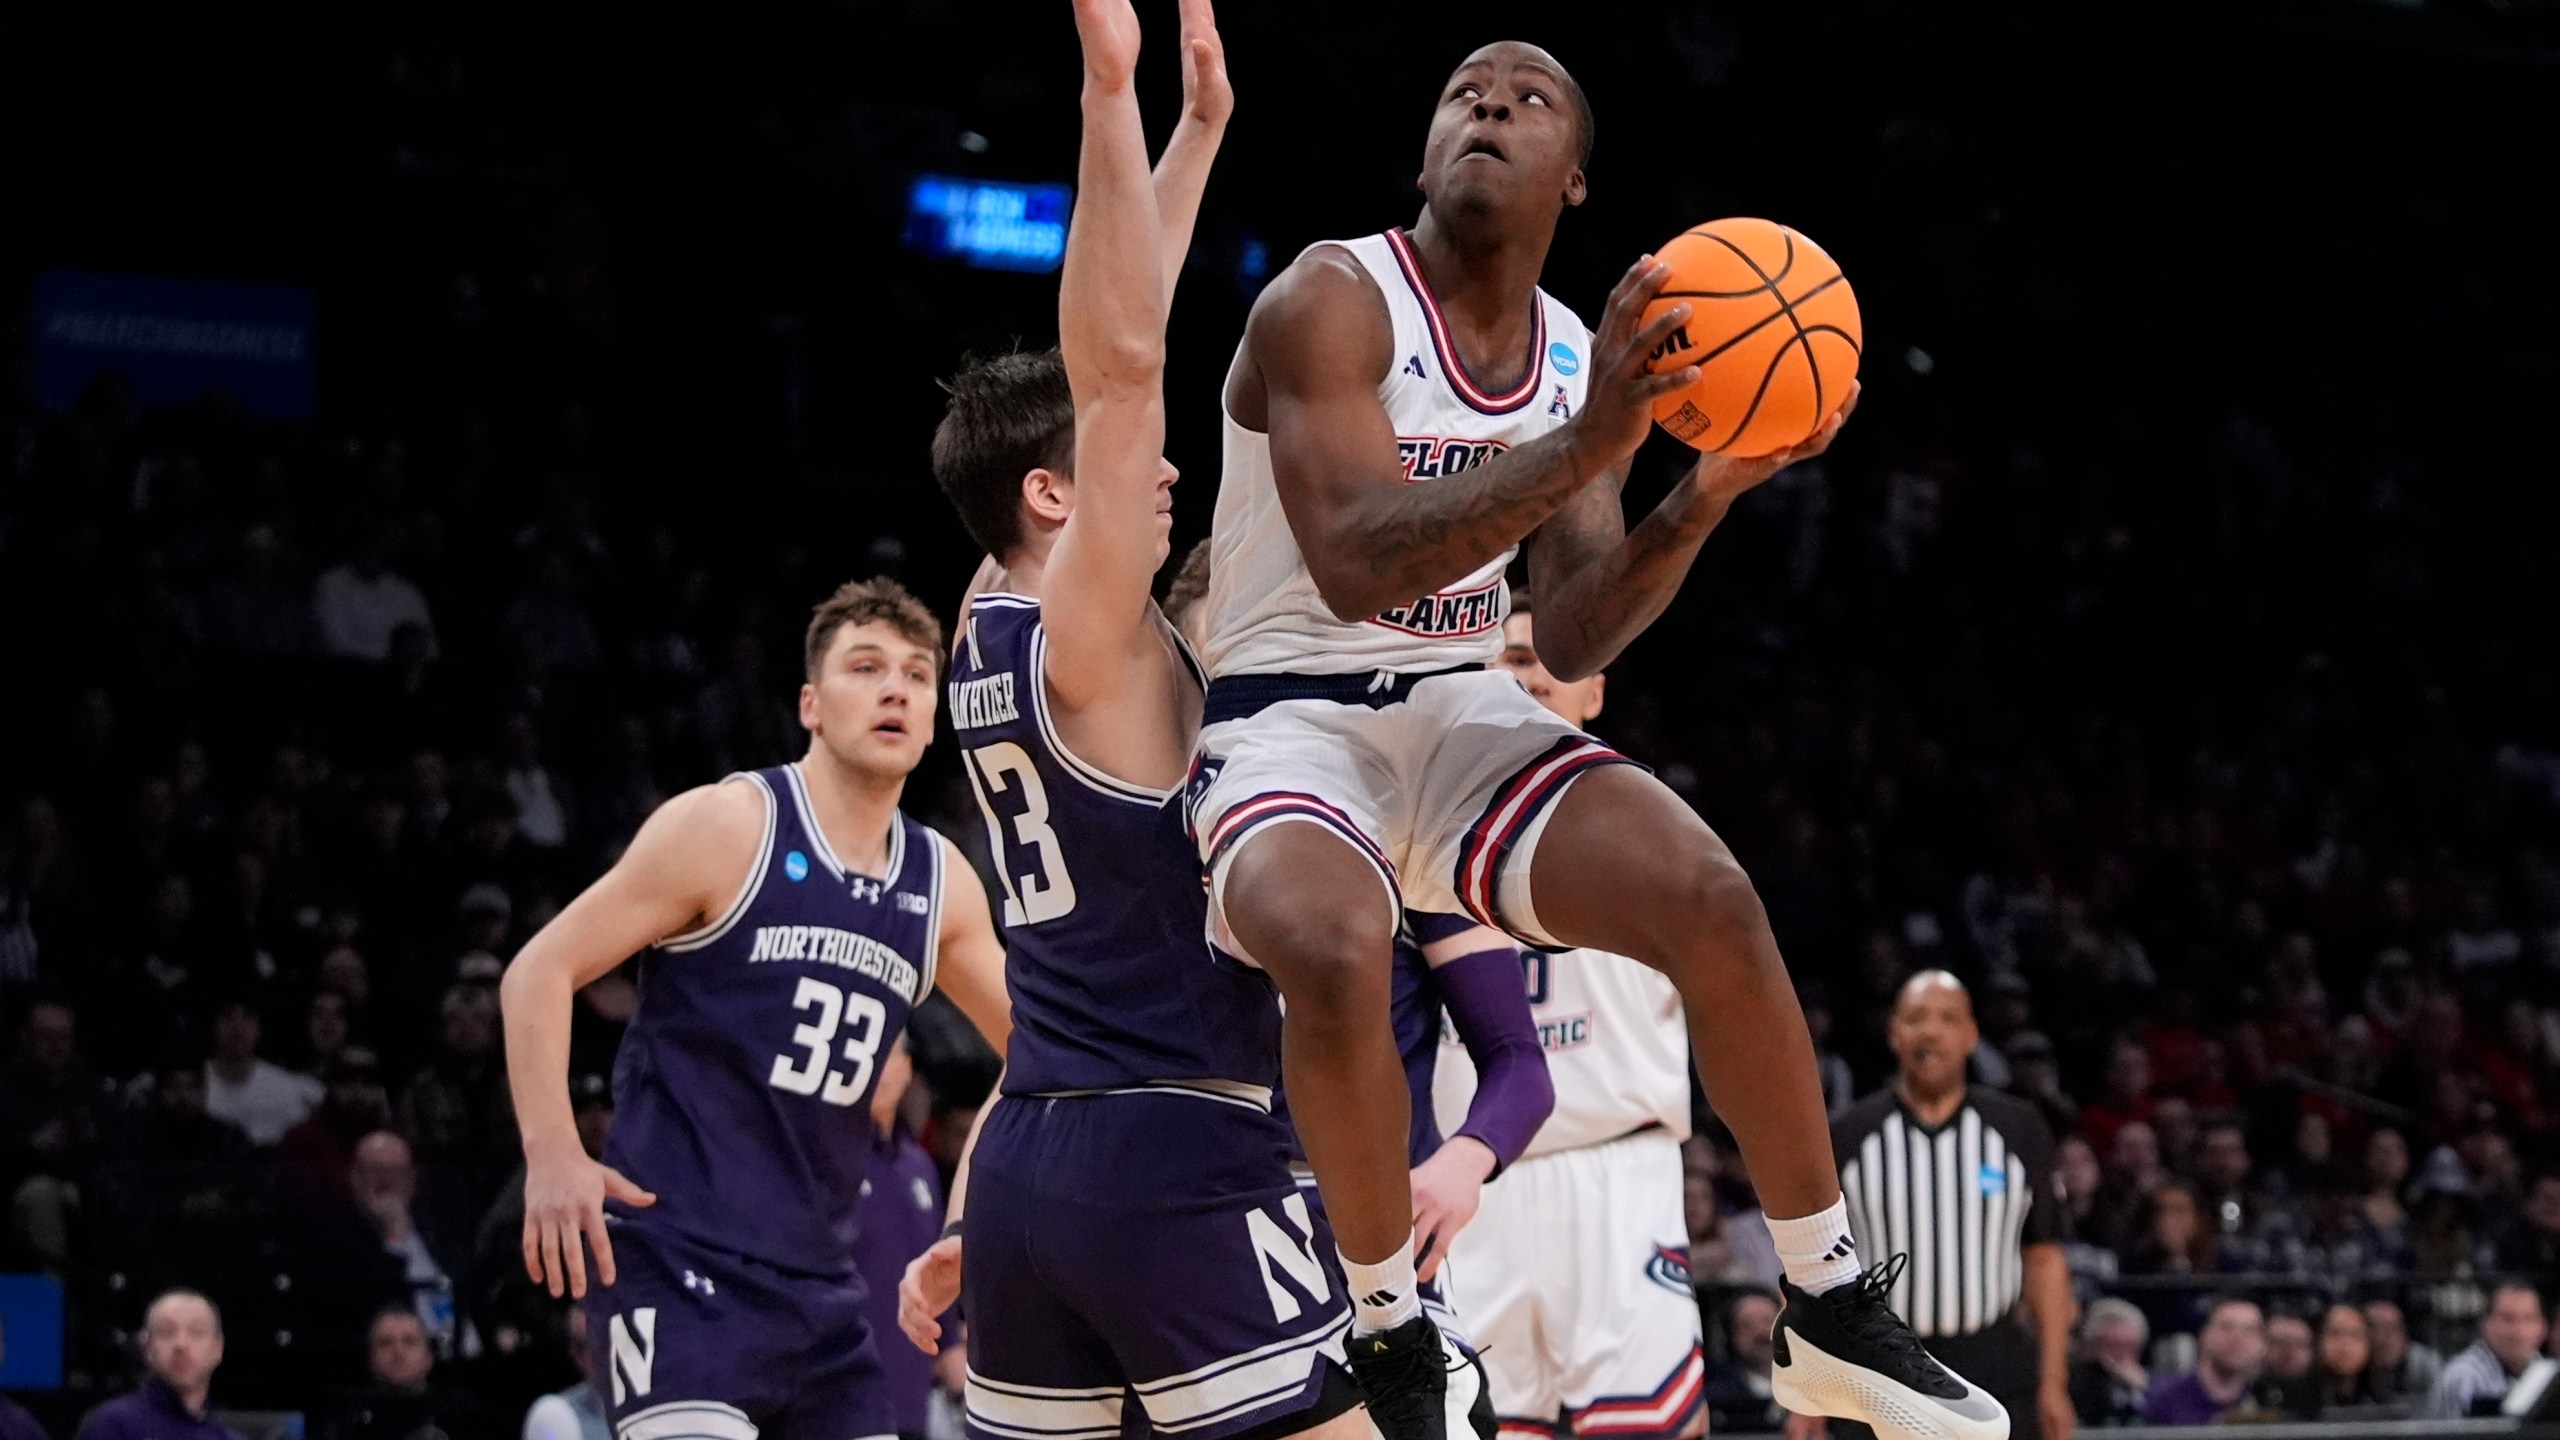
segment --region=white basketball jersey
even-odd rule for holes
[[[1510,607],[1505,573],[1511,550],[1449,588],[1356,623],[1336,620],[1311,580],[1275,489],[1267,437],[1225,417],[1222,479],[1214,518],[1205,659],[1213,675],[1271,672],[1337,674],[1382,670],[1417,672],[1490,662],[1500,651],[1500,629]],[[1439,310],[1401,230],[1338,243],[1364,266],[1384,296],[1394,334],[1394,356],[1377,392],[1396,433],[1405,481],[1416,484],[1464,470],[1561,426],[1583,404],[1589,359],[1589,333],[1572,311],[1539,290],[1534,297],[1531,361],[1518,384],[1497,395],[1478,387],[1458,359]]]
[[[1682,1003],[1668,978],[1630,958],[1585,948],[1552,955],[1524,951],[1530,1002],[1555,1092],[1555,1108],[1523,1154],[1534,1156],[1603,1143],[1656,1124],[1683,1140],[1691,1125],[1690,1053]],[[1444,1133],[1455,1133],[1476,1089],[1476,1072],[1462,1047],[1444,1025],[1443,1045],[1434,1079],[1434,1107]]]

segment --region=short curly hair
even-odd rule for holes
[[[807,680],[816,681],[836,631],[847,625],[883,624],[934,656],[938,680],[944,664],[944,632],[939,622],[921,601],[894,579],[879,577],[845,583],[814,609],[806,634],[804,649],[804,673]]]

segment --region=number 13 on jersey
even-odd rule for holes
[[[1047,823],[1051,806],[1038,772],[1029,754],[1018,743],[1003,741],[965,752],[1004,893],[1004,923],[1009,927],[1055,920],[1073,911],[1078,897],[1057,836]],[[1018,797],[1021,807],[1008,824],[997,814],[997,796]]]

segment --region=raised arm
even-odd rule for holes
[[[1787,466],[1823,454],[1857,405],[1858,389],[1854,386],[1838,411],[1801,445],[1766,457],[1738,459],[1708,455],[1630,532],[1621,505],[1625,468],[1576,495],[1536,532],[1529,551],[1530,580],[1539,600],[1539,656],[1554,675],[1569,683],[1604,669],[1665,610],[1691,568],[1699,549],[1738,498]]]
[[[598,1280],[611,1286],[616,1273],[602,1207],[607,1198],[642,1207],[654,1198],[624,1176],[586,1155],[579,1141],[567,1081],[573,994],[649,945],[697,926],[726,911],[747,882],[765,825],[762,796],[751,785],[723,784],[688,790],[665,803],[644,823],[619,861],[531,938],[506,971],[500,985],[508,1075],[526,1162],[526,1211],[522,1246],[527,1273],[553,1295],[584,1295],[588,1281],[580,1237],[594,1250]]]
[[[1075,14],[1085,60],[1077,209],[1070,226],[1060,297],[1061,348],[1076,412],[1074,504],[1045,565],[1043,622],[1051,658],[1045,676],[1051,695],[1071,713],[1101,701],[1155,693],[1177,673],[1152,615],[1152,582],[1164,542],[1163,373],[1168,259],[1133,86],[1140,30],[1128,0],[1075,0]],[[1183,6],[1187,67],[1210,66],[1216,73],[1188,81],[1188,89],[1224,87],[1207,0],[1191,0]],[[1216,136],[1193,134],[1173,163],[1176,199],[1192,209]]]
[[[1233,93],[1226,74],[1223,49],[1208,0],[1181,0],[1185,108],[1156,166],[1153,179],[1160,230],[1159,244],[1163,292],[1169,304],[1185,260],[1211,165],[1233,108]]]
[[[1622,464],[1646,436],[1652,399],[1696,378],[1694,368],[1652,376],[1643,369],[1652,348],[1690,313],[1685,303],[1640,326],[1641,311],[1668,274],[1650,255],[1639,260],[1615,288],[1594,347],[1594,373],[1582,412],[1555,430],[1472,469],[1423,484],[1407,483],[1377,387],[1392,361],[1392,333],[1381,296],[1363,268],[1342,251],[1325,247],[1299,259],[1268,289],[1248,322],[1244,364],[1230,382],[1230,406],[1238,421],[1268,434],[1278,495],[1317,589],[1337,619],[1359,620],[1455,583],[1515,545],[1585,487]]]

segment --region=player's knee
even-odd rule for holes
[[[1267,890],[1259,902],[1245,910],[1229,908],[1229,923],[1249,955],[1269,973],[1284,995],[1292,1015],[1321,1023],[1322,1017],[1384,1003],[1393,935],[1384,922],[1383,908],[1346,903],[1273,903]]]
[[[1679,869],[1672,882],[1673,903],[1657,908],[1652,928],[1656,953],[1671,967],[1703,957],[1730,956],[1739,949],[1755,948],[1769,930],[1766,910],[1746,872],[1730,855],[1699,856]]]

